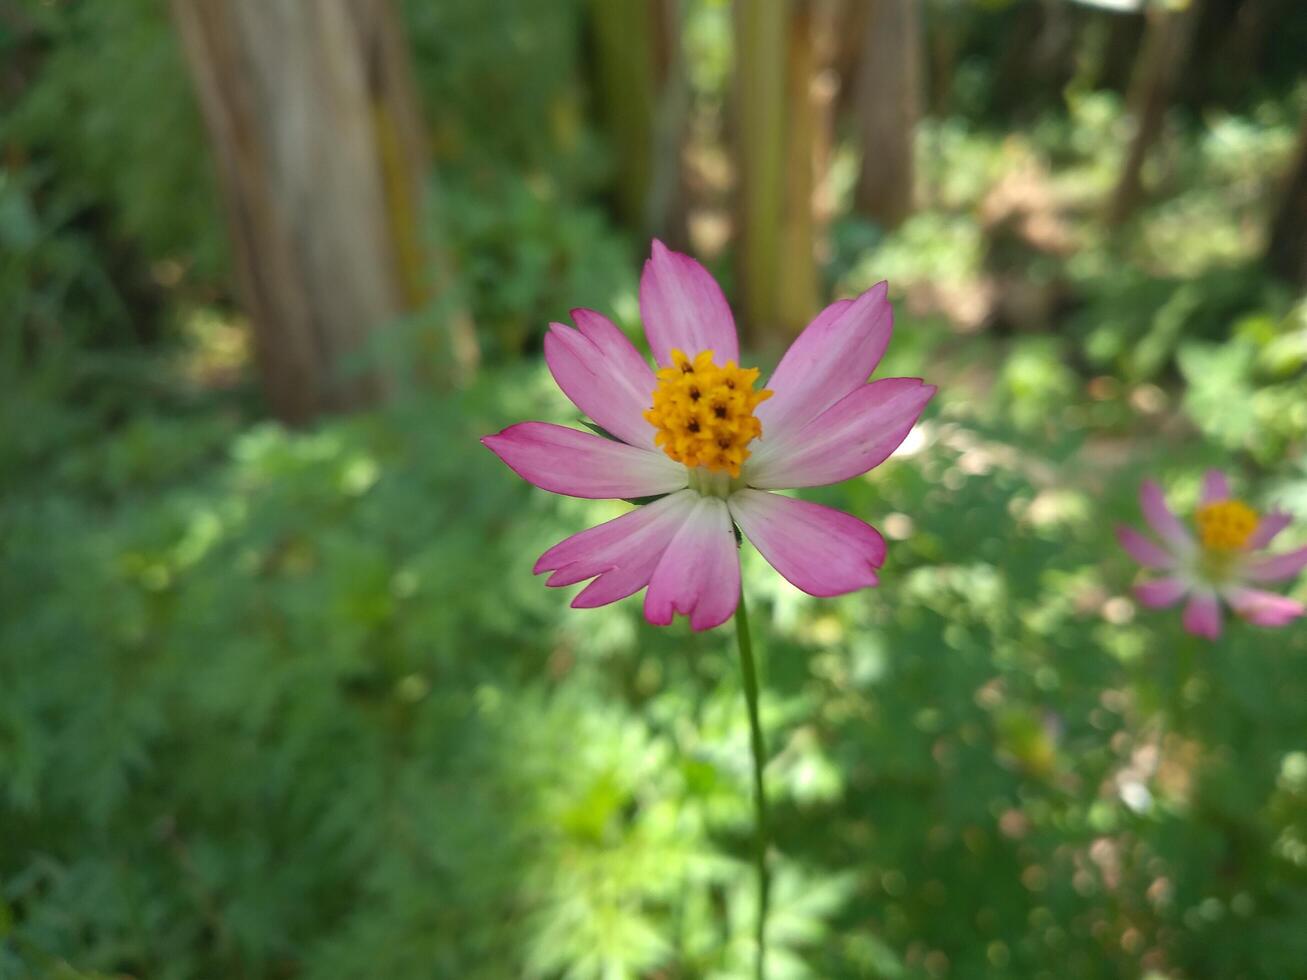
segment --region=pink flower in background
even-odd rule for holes
[[[698,262],[655,241],[641,278],[639,302],[646,335],[659,369],[655,372],[620,330],[600,313],[573,310],[576,329],[552,323],[543,348],[555,381],[580,410],[619,441],[545,422],[523,422],[481,441],[523,478],[550,492],[586,498],[662,497],[565,540],[541,555],[533,571],[552,573],[545,584],[556,587],[592,580],[571,602],[578,609],[605,605],[647,588],[643,609],[649,622],[664,626],[681,612],[697,631],[715,627],[733,615],[741,592],[735,524],[779,572],[797,588],[816,596],[833,596],[876,584],[887,547],[878,531],[848,513],[771,492],[834,483],[865,473],[885,460],[902,442],[937,389],[917,379],[889,378],[867,383],[890,341],[893,318],[884,283],[827,307],[795,340],[762,390],[754,390],[759,371],[737,367],[738,340],[731,312],[718,285]]]
[[[1290,522],[1290,516],[1279,511],[1260,515],[1248,505],[1232,496],[1225,475],[1213,469],[1206,474],[1195,518],[1196,535],[1168,508],[1159,484],[1150,480],[1143,484],[1140,497],[1143,515],[1161,544],[1129,527],[1119,527],[1116,534],[1123,548],[1145,568],[1159,571],[1160,576],[1137,585],[1134,594],[1149,607],[1169,607],[1187,598],[1182,624],[1189,633],[1216,640],[1222,629],[1222,600],[1234,613],[1254,625],[1272,627],[1284,626],[1305,613],[1302,603],[1252,586],[1294,578],[1307,564],[1307,547],[1280,554],[1260,553]]]

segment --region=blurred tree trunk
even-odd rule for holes
[[[830,63],[839,81],[838,101],[835,110],[836,115],[842,118],[852,110],[855,103],[856,85],[862,58],[867,20],[871,10],[865,0],[836,0],[836,7],[832,14],[833,41],[835,49]]]
[[[594,38],[597,82],[602,120],[616,161],[615,198],[620,219],[634,232],[659,234],[675,247],[685,247],[685,186],[680,162],[689,94],[681,51],[680,0],[591,0],[590,12]]]
[[[252,321],[265,391],[275,414],[295,424],[327,411],[351,409],[378,401],[395,385],[392,373],[380,367],[350,370],[348,361],[368,354],[368,341],[378,328],[427,302],[431,270],[433,257],[423,245],[421,223],[428,157],[402,29],[388,0],[170,0],[211,141],[227,210],[240,291]],[[469,323],[457,309],[447,312],[453,359],[468,370],[476,363],[476,344]]]
[[[1290,169],[1278,209],[1273,219],[1266,257],[1267,263],[1276,274],[1293,283],[1307,288],[1307,116],[1303,117],[1295,157]]]
[[[949,101],[952,95],[959,53],[966,37],[967,19],[962,8],[945,9],[939,4],[931,5],[923,1],[923,13],[926,23],[924,48],[927,61],[923,86],[925,93],[924,100],[928,113],[941,117],[948,115]]]
[[[1077,73],[1077,55],[1083,48],[1083,28],[1092,15],[1090,9],[1064,0],[1039,0],[1012,6],[1012,24],[1005,38],[1004,53],[995,70],[993,103],[1003,112],[1020,120],[1028,120],[1051,108],[1061,111],[1063,91]]]
[[[1109,205],[1108,223],[1119,226],[1135,212],[1143,195],[1142,171],[1149,152],[1159,136],[1188,52],[1201,0],[1155,0],[1147,9],[1147,27],[1142,47],[1132,75],[1126,106],[1135,124],[1126,157]]]
[[[872,0],[866,20],[859,76],[856,109],[862,153],[862,160],[855,197],[858,212],[889,229],[898,225],[913,211],[914,165],[913,139],[920,114],[922,41],[919,0]]]
[[[836,122],[839,116],[844,78],[851,77],[840,72],[847,65],[848,47],[844,35],[853,21],[848,0],[811,0],[810,19],[811,55],[808,114],[811,118],[811,156],[813,172],[812,211],[812,239],[820,262],[828,226],[837,209],[837,191],[832,185],[831,174],[837,141]]]
[[[1202,106],[1214,103],[1238,103],[1257,87],[1267,44],[1277,27],[1292,22],[1293,14],[1302,12],[1301,0],[1206,0],[1195,27],[1187,69],[1181,82],[1176,100],[1187,105]]]
[[[1137,62],[1146,20],[1135,11],[1111,11],[1104,15],[1108,18],[1106,35],[1102,57],[1095,74],[1089,83],[1089,87],[1110,89],[1116,91],[1126,91],[1129,85],[1132,66]]]
[[[736,228],[739,293],[745,324],[755,340],[777,332],[791,334],[804,327],[816,309],[817,293],[812,205],[814,182],[813,145],[818,128],[812,90],[814,57],[810,0],[737,0],[733,13],[736,44],[735,117],[738,191]]]

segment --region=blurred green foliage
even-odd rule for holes
[[[618,512],[623,505],[563,500],[528,490],[473,440],[516,417],[573,417],[540,367],[495,374],[452,402],[418,401],[295,436],[264,425],[237,434],[150,422],[73,454],[9,499],[0,519],[0,626],[5,926],[0,975],[55,974],[57,965],[154,977],[209,975],[634,977],[674,965],[678,976],[744,976],[751,932],[747,731],[729,634],[647,627],[635,601],[582,614],[529,575],[534,556],[563,535]],[[1148,953],[1196,977],[1293,974],[1307,953],[1307,835],[1301,705],[1307,693],[1307,637],[1236,627],[1215,647],[1184,637],[1173,615],[1141,613],[1123,596],[1134,571],[1104,531],[1112,520],[1135,520],[1134,483],[1154,471],[1192,500],[1201,466],[1220,455],[1201,446],[1160,466],[1143,443],[1105,485],[1085,402],[1018,383],[1032,349],[1004,360],[1014,379],[985,403],[949,394],[905,459],[814,497],[878,521],[895,537],[882,589],[822,603],[791,590],[746,547],[746,577],[765,651],[770,793],[776,802],[775,976],[1121,976]],[[1002,421],[1038,405],[1056,439]],[[1307,502],[1307,473],[1287,474],[1282,498]],[[907,342],[897,353],[901,370],[929,348]]]
[[[432,232],[450,246],[464,291],[492,357],[516,356],[538,342],[548,319],[564,319],[576,306],[610,306],[620,290],[633,282],[636,255],[594,201],[612,172],[612,156],[590,124],[581,47],[585,5],[578,0],[542,4],[526,0],[465,0],[438,4],[409,0],[403,4],[420,89],[429,116],[441,186]]]
[[[30,65],[20,98],[0,116],[0,139],[30,156],[42,204],[56,228],[65,215],[98,234],[105,252],[129,247],[147,262],[172,259],[195,267],[195,275],[209,282],[225,271],[224,236],[200,122],[165,5],[151,0],[124,0],[112,3],[55,3],[21,0],[8,15],[17,28],[6,32],[7,54],[17,66]]]
[[[749,975],[752,927],[748,734],[730,633],[649,628],[634,601],[580,613],[529,573],[541,550],[626,506],[557,498],[525,488],[475,440],[521,418],[576,419],[532,352],[547,321],[589,304],[636,325],[635,278],[641,253],[597,204],[612,158],[588,120],[581,2],[404,3],[441,179],[433,227],[449,245],[492,364],[468,391],[442,397],[414,391],[385,408],[294,434],[260,421],[245,394],[195,382],[231,302],[208,163],[162,3],[49,3],[30,2],[0,50],[27,74],[22,97],[0,106],[0,299],[7,316],[0,361],[0,978],[185,977],[735,978]],[[799,595],[744,546],[745,578],[764,661],[769,793],[775,805],[771,978],[1302,978],[1307,957],[1307,633],[1232,626],[1220,644],[1200,644],[1128,597],[1136,570],[1111,539],[1112,523],[1137,521],[1136,486],[1149,473],[1190,506],[1205,466],[1227,467],[1252,502],[1291,507],[1301,520],[1285,544],[1307,541],[1307,304],[1261,271],[1258,238],[1302,101],[1286,88],[1181,127],[1151,174],[1161,191],[1129,226],[1109,235],[1097,218],[1122,156],[1121,94],[1083,82],[1043,91],[1026,126],[1002,129],[998,47],[1022,4],[938,2],[964,27],[950,114],[920,129],[924,210],[890,236],[838,211],[825,277],[842,294],[888,276],[898,303],[898,332],[882,373],[924,375],[943,393],[900,456],[867,478],[809,494],[878,524],[892,540],[882,588],[826,602]],[[687,9],[689,68],[696,97],[721,103],[729,76],[729,5],[703,1]],[[1006,230],[1033,214],[1052,229],[1033,250]],[[847,197],[849,168],[837,151],[832,185]]]

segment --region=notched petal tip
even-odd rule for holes
[[[669,625],[678,613],[689,616],[692,629],[701,631],[721,624],[734,613],[740,593],[740,568],[738,554],[727,505],[719,498],[701,497],[658,561],[646,591],[644,606],[645,617],[652,625]]]
[[[827,485],[863,474],[881,464],[901,446],[938,389],[919,378],[881,378],[862,386],[792,432],[770,441],[764,423],[764,436],[755,457],[749,461],[748,484],[755,488],[772,490]]]
[[[919,396],[923,398],[923,404],[929,401],[938,391],[938,386],[930,383],[925,382],[923,378],[915,377],[898,377],[893,379],[887,378],[881,380],[894,380],[903,383],[909,383],[904,386],[910,388],[914,387],[920,389]]]
[[[655,626],[668,626],[672,623],[674,616],[674,611],[670,610],[666,610],[666,616],[663,615],[664,610],[655,610],[651,609],[646,605],[643,611],[644,616],[647,622]]]
[[[686,617],[692,631],[698,633],[708,631],[724,624],[735,613],[733,608],[728,613],[709,616],[700,615],[697,605],[685,610],[676,605],[669,608],[655,609],[645,608],[644,613],[647,622],[655,626],[665,627],[672,625],[678,615]]]
[[[688,604],[686,608],[682,608],[680,603],[674,603],[671,614],[666,623],[655,623],[655,625],[670,625],[678,614],[686,617],[692,631],[698,633],[714,629],[722,625],[733,616],[738,602],[738,592],[728,608],[723,604],[714,605],[701,597]]]
[[[892,337],[894,323],[893,308],[887,297],[887,283],[878,283],[853,298],[836,300],[819,312],[786,350],[765,385],[777,394],[771,404],[762,408],[760,415],[773,438],[785,438],[849,394],[866,384],[879,365]]]
[[[561,558],[557,555],[559,546],[555,545],[541,554],[532,567],[532,574],[537,576],[546,573],[557,573],[570,563],[571,559]]]
[[[813,502],[745,488],[732,496],[728,504],[737,523],[763,557],[793,586],[810,595],[823,599],[879,585],[877,570],[884,565],[887,549],[883,536],[873,527],[850,514]]]
[[[512,468],[512,464],[505,453],[510,451],[521,431],[521,427],[529,424],[525,422],[518,422],[505,427],[498,432],[482,436],[478,441],[508,465]]]
[[[533,571],[537,574],[552,572],[545,584],[552,588],[566,587],[592,579],[572,601],[574,608],[594,608],[626,598],[646,586],[665,549],[694,506],[699,495],[687,490],[663,497],[647,506],[636,508],[606,522],[576,533],[548,549],[535,563]]]
[[[711,630],[721,626],[734,615],[735,610],[733,606],[729,611],[722,615],[718,618],[717,616],[707,617],[700,619],[693,614],[690,619],[691,630],[697,633]]]

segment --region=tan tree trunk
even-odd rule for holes
[[[1159,136],[1188,52],[1198,14],[1199,0],[1154,0],[1147,9],[1148,20],[1143,44],[1134,69],[1126,102],[1134,125],[1126,157],[1109,205],[1107,217],[1110,225],[1120,225],[1130,218],[1137,209],[1143,196],[1142,171],[1150,151]]]
[[[1271,270],[1288,281],[1307,288],[1307,116],[1305,116],[1300,131],[1295,157],[1285,184],[1282,198],[1272,223],[1266,258]]]
[[[919,0],[869,0],[870,8],[865,21],[863,46],[857,83],[856,112],[862,159],[855,196],[856,210],[886,228],[896,227],[912,212],[914,184],[914,134],[920,116],[922,40]]]
[[[430,289],[444,286],[422,235],[423,189],[428,172],[425,138],[401,27],[389,0],[170,0],[214,153],[229,222],[239,289],[253,325],[264,388],[272,411],[290,423],[304,422],[323,412],[365,406],[385,395],[395,381],[368,347],[377,330],[428,301]],[[475,340],[465,316],[446,310],[455,358],[468,366],[475,361]]]
[[[738,183],[736,240],[740,306],[746,328],[756,341],[774,333],[793,334],[803,327],[816,310],[817,292],[812,205],[814,184],[813,143],[819,128],[813,97],[813,46],[811,0],[737,0],[734,10],[736,47],[735,110],[735,160]]]

